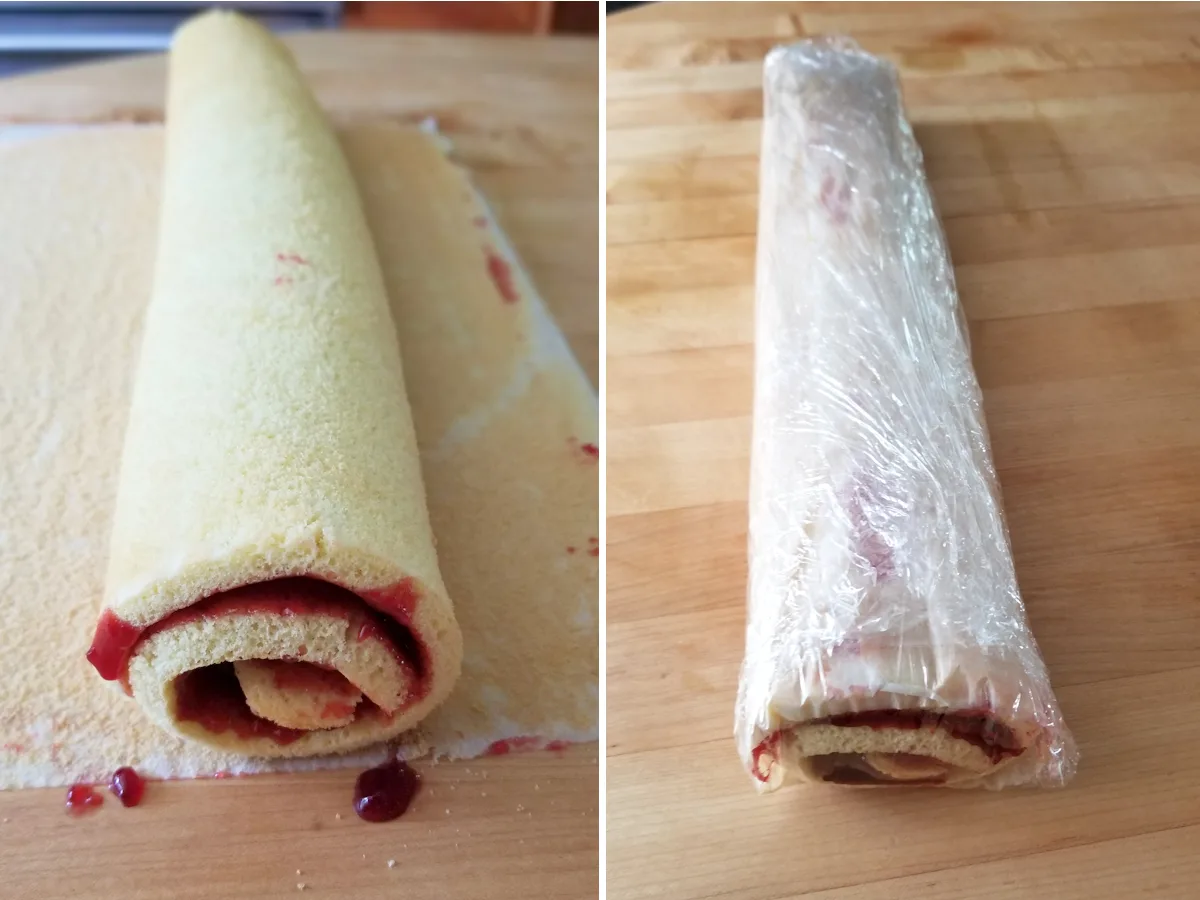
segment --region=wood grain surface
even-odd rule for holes
[[[426,787],[404,819],[385,825],[369,825],[356,818],[350,804],[356,771],[150,784],[142,807],[124,810],[111,794],[98,812],[75,820],[65,815],[62,789],[0,792],[0,898],[98,898],[391,897],[568,898],[597,896],[599,835],[597,747],[591,744],[556,753],[516,754],[457,764],[421,765]],[[435,116],[478,179],[593,381],[597,367],[598,201],[598,69],[596,41],[381,34],[330,34],[296,37],[293,44],[318,96],[336,120]],[[165,67],[160,57],[148,57],[0,81],[0,124],[161,119]]]
[[[608,891],[612,898],[996,898],[1195,897],[1200,869],[1200,709],[1200,413],[1200,9],[1187,4],[660,4],[607,19],[607,237]],[[754,247],[762,57],[772,45],[817,33],[847,33],[900,67],[910,113],[947,231],[986,405],[1023,594],[1067,719],[1083,749],[1080,775],[1060,792],[858,792],[800,786],[757,797],[732,747],[733,702],[743,645]]]

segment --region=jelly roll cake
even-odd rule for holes
[[[766,59],[756,304],[756,384],[752,457],[747,640],[736,713],[738,753],[761,789],[773,789],[789,777],[843,784],[916,784],[966,787],[1064,783],[1074,771],[1077,751],[1059,710],[1020,598],[976,379],[948,253],[893,67],[844,41],[816,41],[773,50]]]
[[[165,166],[155,273],[123,452],[103,610],[87,657],[103,678],[120,682],[155,722],[182,735],[220,749],[255,756],[298,756],[355,749],[412,728],[448,695],[460,671],[463,641],[438,566],[399,349],[378,261],[352,177],[337,140],[283,46],[258,26],[233,14],[213,13],[198,18],[178,32],[171,52]]]

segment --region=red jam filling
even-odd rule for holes
[[[420,778],[416,771],[402,761],[393,759],[378,766],[363,772],[356,779],[354,797],[354,809],[358,816],[368,822],[377,823],[394,820],[404,813],[417,793],[420,785]]]
[[[507,303],[516,303],[520,299],[514,284],[512,272],[508,263],[494,251],[489,249],[487,253],[487,266],[489,274],[502,299]]]
[[[219,734],[231,731],[241,739],[268,738],[281,745],[287,745],[304,736],[306,731],[283,727],[255,715],[249,708],[231,663],[222,663],[188,671],[175,680],[176,699],[175,714],[180,721],[195,722],[210,732]]]
[[[129,660],[139,641],[158,632],[199,619],[233,614],[264,613],[285,617],[322,614],[348,617],[363,610],[363,604],[384,615],[372,615],[359,630],[358,640],[377,639],[387,646],[415,682],[405,705],[410,706],[428,694],[429,652],[410,627],[419,599],[416,583],[407,578],[387,588],[363,592],[361,596],[337,585],[312,578],[294,577],[248,585],[208,597],[143,629],[120,620],[109,609],[103,613],[87,658],[106,680],[125,679]],[[230,663],[190,671],[176,680],[176,715],[182,720],[197,722],[212,732],[232,731],[242,738],[266,737],[285,745],[299,739],[305,732],[276,725],[253,714],[247,705]],[[312,673],[295,663],[279,669],[275,677],[307,679]],[[333,703],[324,712],[326,716],[342,718],[354,711],[352,705]],[[363,714],[389,715],[366,701],[359,709]],[[340,673],[329,672],[324,677],[348,684]]]
[[[175,679],[176,696],[175,715],[181,721],[195,722],[212,733],[232,732],[242,739],[266,738],[285,746],[306,735],[308,731],[285,727],[258,716],[249,708],[231,662],[191,670]],[[323,718],[342,718],[356,711],[356,718],[374,717],[386,721],[393,717],[366,698],[356,705],[329,702],[322,711]]]
[[[145,789],[145,781],[132,767],[121,767],[114,772],[110,781],[110,789],[125,807],[129,808],[139,805],[143,797]]]
[[[1024,750],[1013,730],[984,711],[938,712],[927,710],[878,710],[848,713],[814,720],[807,724],[829,724],[842,727],[870,727],[874,729],[896,728],[908,730],[943,728],[952,736],[977,746],[986,753],[992,764],[1020,755]],[[752,775],[764,783],[768,781],[771,763],[778,755],[778,747],[782,732],[774,732],[752,750]],[[843,784],[878,783],[879,777],[861,778],[860,773],[839,771],[834,777],[825,779]],[[926,781],[906,781],[907,785]],[[927,783],[936,783],[936,778]]]
[[[143,629],[121,620],[109,609],[104,609],[99,621],[92,644],[86,655],[88,660],[105,680],[116,680],[123,675],[133,648],[141,636]]]
[[[65,806],[68,813],[74,816],[80,816],[102,805],[104,796],[97,792],[93,786],[86,784],[74,784],[68,788]]]
[[[364,603],[386,616],[378,630],[394,641],[397,654],[422,678],[428,665],[427,650],[410,628],[419,598],[413,579],[405,579],[387,588],[365,591],[360,596],[338,585],[308,577],[288,577],[240,587],[201,600],[144,629],[123,621],[107,608],[101,617],[86,657],[106,680],[120,680],[127,670],[129,659],[139,641],[165,629],[201,618],[213,618],[228,614],[263,612],[284,616],[319,614],[348,615]]]

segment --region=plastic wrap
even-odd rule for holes
[[[1078,754],[1057,705],[1020,598],[982,408],[949,258],[893,68],[846,40],[778,47],[766,57],[756,308],[756,381],[751,481],[747,643],[734,728],[740,755],[762,791],[774,789],[791,776],[847,784],[897,783],[1000,787],[1019,784],[1061,785],[1073,774]]]

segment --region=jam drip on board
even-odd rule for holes
[[[96,791],[93,785],[78,783],[70,786],[67,792],[65,806],[67,813],[73,816],[80,816],[97,808],[103,804],[103,795]]]
[[[404,814],[419,790],[421,778],[416,771],[402,760],[392,759],[380,765],[362,772],[356,779],[354,797],[354,808],[357,815],[365,821],[379,823],[393,820]]]
[[[113,794],[117,797],[124,807],[131,808],[139,805],[144,795],[145,789],[145,780],[131,767],[121,767],[116,770],[111,777],[109,787]]]

